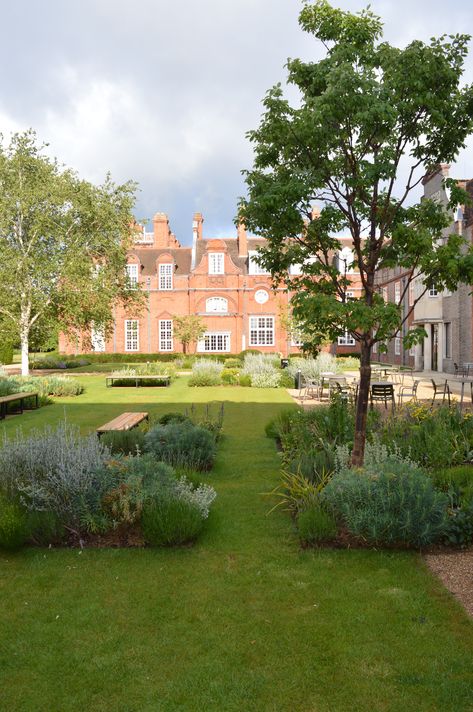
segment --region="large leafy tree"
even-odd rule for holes
[[[183,316],[173,316],[173,328],[174,336],[181,341],[183,348],[183,353],[186,354],[191,342],[196,344],[206,331],[206,325],[200,317],[196,315],[185,315]]]
[[[38,326],[44,329],[59,328],[72,336],[90,328],[92,324],[105,333],[111,329],[113,306],[118,301],[139,306],[141,295],[139,291],[130,289],[125,270],[127,249],[133,236],[133,220],[131,212],[134,202],[135,184],[115,185],[108,176],[103,185],[97,186],[81,179],[72,171],[64,168],[46,156],[33,131],[13,135],[9,144],[0,144],[0,317],[9,334],[21,343],[22,373],[27,374],[29,369],[28,356],[30,337]]]
[[[384,302],[377,289],[377,273],[381,268],[399,265],[407,270],[406,291],[411,280],[423,273],[425,288],[455,289],[459,282],[472,280],[472,256],[456,233],[444,238],[454,207],[468,198],[453,181],[447,181],[451,196],[448,211],[430,199],[415,203],[413,192],[432,165],[453,161],[473,126],[473,87],[460,85],[469,36],[458,35],[433,39],[427,44],[416,40],[402,50],[382,41],[382,21],[368,9],[356,15],[334,8],[325,0],[304,6],[299,19],[301,27],[322,43],[325,56],[318,62],[288,61],[288,82],[298,90],[299,100],[292,106],[279,84],[269,90],[264,101],[265,110],[259,128],[248,133],[255,153],[253,170],[245,171],[248,196],[240,202],[239,217],[252,231],[267,238],[267,246],[261,250],[260,262],[270,270],[276,283],[284,280],[293,292],[294,314],[307,334],[327,333],[333,338],[347,329],[361,346],[360,380],[352,461],[356,466],[363,463],[373,344],[396,336],[405,318],[399,305]],[[350,236],[356,267],[360,274],[364,294],[357,300],[345,298],[351,278],[336,259],[339,235]],[[303,275],[288,277],[288,267],[295,263],[303,265]],[[411,330],[404,342],[406,348],[421,337],[419,330]],[[323,206],[320,215],[314,216],[313,203]]]

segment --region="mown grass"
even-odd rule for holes
[[[271,441],[264,437],[264,425],[290,401],[284,391],[235,388],[189,389],[183,377],[167,389],[105,388],[102,377],[81,377],[88,388],[82,397],[58,400],[54,405],[7,420],[2,428],[11,433],[21,421],[25,432],[39,423],[53,423],[64,416],[88,431],[126,409],[164,413],[215,400],[225,400],[224,434],[215,469],[205,478],[217,488],[218,498],[204,534],[196,547],[173,550],[28,550],[15,555],[0,555],[0,640],[1,710],[37,711],[116,710],[120,712],[165,711],[249,711],[360,712],[368,710],[459,711],[472,709],[473,681],[473,626],[459,606],[426,570],[418,554],[368,551],[300,551],[288,516],[279,511],[268,517],[269,501],[263,494],[273,488],[278,476],[278,456]]]

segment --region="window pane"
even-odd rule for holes
[[[172,320],[159,320],[159,351],[173,351],[173,324]]]
[[[262,316],[252,316],[250,319],[250,346],[274,346],[274,317]]]
[[[228,310],[228,303],[226,299],[221,297],[212,297],[206,300],[206,312],[213,312],[226,313]]]
[[[207,332],[198,343],[198,352],[230,352],[230,334],[227,332]]]
[[[173,287],[172,281],[173,275],[173,264],[171,263],[159,264],[159,290],[171,290]]]
[[[224,274],[224,253],[209,253],[209,274]]]
[[[125,351],[139,351],[139,327],[138,320],[125,320]]]
[[[134,264],[130,264],[126,266],[127,275],[129,282],[130,288],[134,289],[137,288],[138,280],[138,265]]]

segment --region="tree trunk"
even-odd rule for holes
[[[24,320],[22,315],[21,322],[20,332],[21,348],[21,374],[24,376],[29,376],[29,319]]]
[[[371,347],[362,340],[361,348],[360,371],[360,379],[356,409],[355,424],[355,431],[354,444],[351,461],[352,466],[357,467],[362,467],[364,460],[364,456],[366,436],[367,417],[369,396],[369,392],[371,377]]]

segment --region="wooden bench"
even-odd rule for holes
[[[38,398],[39,394],[38,392],[20,392],[0,397],[0,419],[5,419],[7,412],[7,407],[9,403],[18,402],[20,403],[20,413],[23,413],[24,409],[24,401],[30,398],[34,398],[35,402],[34,408],[38,408],[39,406]]]
[[[147,420],[149,416],[147,412],[125,412],[97,429],[98,436],[106,432],[117,431],[127,431],[139,425],[143,420]]]
[[[170,386],[170,376],[166,374],[162,375],[138,375],[134,376],[130,375],[112,375],[106,377],[106,387],[114,386],[114,381],[129,381],[134,382],[136,388],[141,383],[147,380],[150,381],[157,381],[164,386]]]

